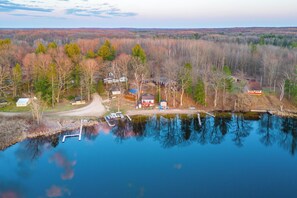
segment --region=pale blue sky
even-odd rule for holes
[[[51,28],[90,27],[106,27],[115,28],[119,27],[154,28],[190,28],[213,27],[235,27],[268,26],[297,26],[297,0],[0,0],[0,28],[38,28],[47,27]]]

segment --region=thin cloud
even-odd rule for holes
[[[112,6],[107,3],[106,3],[99,5],[95,8],[76,8],[66,9],[66,14],[70,15],[94,17],[106,18],[117,17],[127,17],[136,16],[137,14],[138,13],[128,12],[124,12],[122,11],[118,8]]]
[[[55,10],[48,8],[44,8],[36,7],[28,5],[16,3],[11,2],[13,1],[7,0],[2,0],[0,3],[0,12],[10,12],[19,10],[20,11],[28,11],[45,12],[51,12]]]
[[[52,17],[40,15],[28,14],[22,14],[17,13],[13,14],[8,14],[12,16],[23,17],[27,17],[42,18],[48,18],[63,19],[67,19],[64,17],[60,17],[50,16]]]
[[[77,16],[82,17],[97,17],[102,18],[123,17],[127,17],[136,16],[138,13],[131,12],[127,12],[123,11],[117,7],[106,2],[99,3],[94,0],[79,0],[75,1],[65,0],[53,0],[50,2],[46,3],[40,0],[27,0],[23,1],[15,0],[2,0],[0,3],[0,12],[7,13],[14,16],[30,16],[37,17],[32,12],[39,12],[44,13],[47,17],[51,17],[56,18],[57,14],[61,17]]]

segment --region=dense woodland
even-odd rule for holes
[[[216,106],[218,102],[224,103],[225,94],[241,92],[244,84],[240,83],[235,86],[231,76],[235,76],[241,79],[252,78],[257,80],[272,93],[278,95],[281,101],[284,96],[294,102],[297,98],[297,69],[296,28],[269,29],[258,29],[169,30],[86,30],[1,30],[0,51],[0,97],[15,99],[19,97],[37,95],[50,105],[54,106],[64,98],[70,98],[76,95],[81,95],[90,101],[91,93],[97,91],[101,94],[104,90],[103,79],[107,77],[108,72],[113,72],[116,78],[126,76],[129,80],[128,84],[118,83],[114,85],[123,92],[129,87],[134,87],[139,90],[138,99],[146,79],[158,79],[163,82],[162,87],[156,87],[156,93],[161,95],[164,99],[172,101],[172,106],[183,106],[183,99],[185,95],[192,98],[199,104]]]

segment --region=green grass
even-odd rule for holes
[[[30,107],[29,106],[25,107],[16,107],[16,104],[15,103],[11,103],[8,105],[4,106],[0,106],[0,111],[3,112],[26,112],[30,111]]]

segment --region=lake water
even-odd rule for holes
[[[89,198],[102,197],[201,197],[292,197],[297,197],[297,158],[296,153],[297,147],[297,120],[266,115],[256,120],[246,119],[241,114],[214,118],[210,117],[202,118],[202,126],[200,126],[197,117],[185,116],[137,118],[133,118],[134,122],[129,124],[119,123],[118,127],[111,130],[105,124],[92,129],[85,130],[81,142],[76,138],[67,139],[65,143],[61,143],[62,137],[58,135],[45,139],[40,138],[22,142],[0,152],[0,198],[13,198],[26,197],[30,198],[61,197]]]

